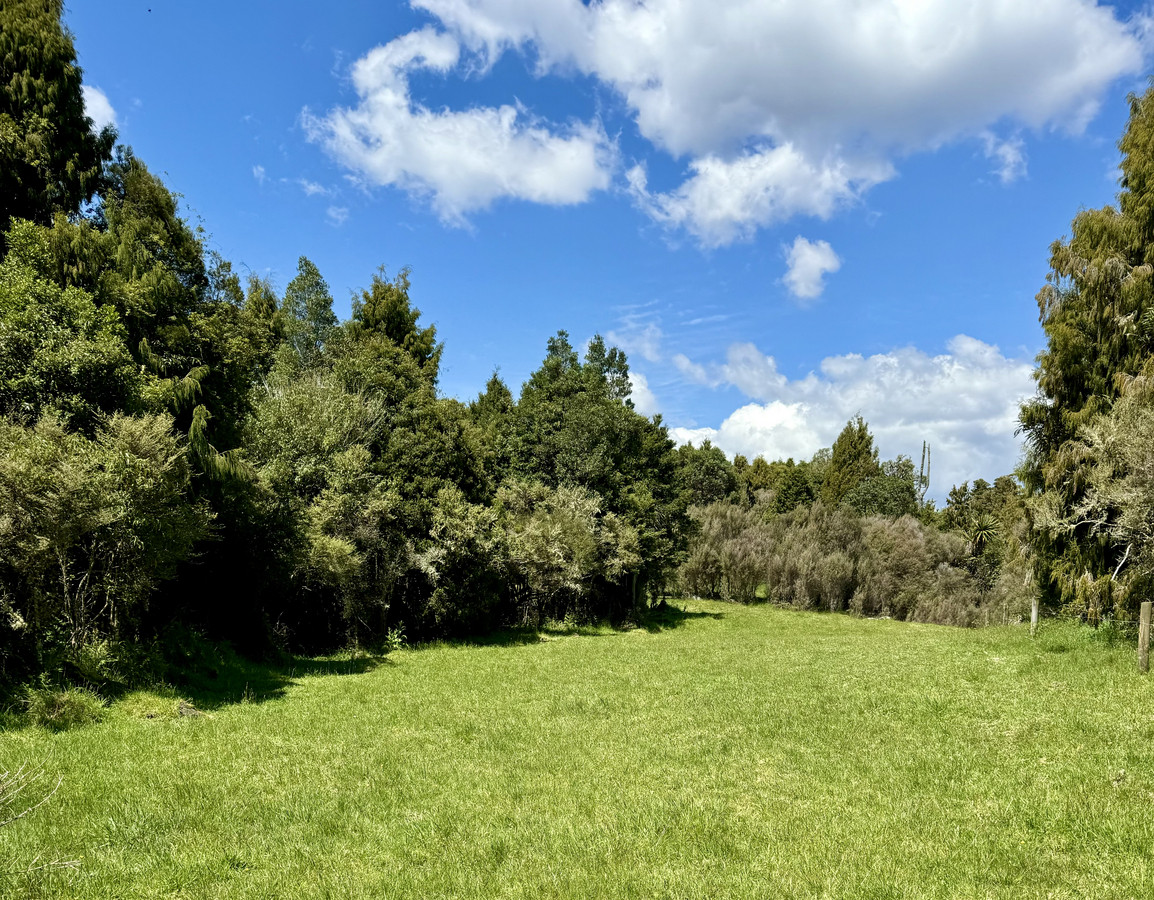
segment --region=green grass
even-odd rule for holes
[[[964,630],[696,602],[690,614],[649,630],[564,632],[396,652],[374,667],[320,662],[263,692],[238,693],[233,702],[200,703],[204,717],[177,715],[177,695],[130,695],[112,704],[99,724],[54,734],[37,727],[0,733],[0,771],[35,762],[64,783],[49,804],[0,831],[0,868],[11,874],[55,858],[79,860],[80,868],[0,876],[0,896],[250,898],[518,897],[1143,898],[1154,896],[1154,689],[1137,671],[1132,648],[1111,646],[1071,627],[1050,626],[1035,641],[1022,629]]]

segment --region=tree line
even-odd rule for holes
[[[0,11],[0,681],[81,670],[93,651],[125,669],[169,628],[186,626],[249,649],[322,650],[346,644],[443,637],[553,618],[628,620],[671,591],[960,624],[1013,620],[1036,591],[1049,605],[1095,622],[1129,615],[1154,574],[1154,415],[1152,278],[1154,274],[1154,98],[1132,98],[1118,207],[1079,213],[1070,238],[1053,244],[1050,280],[1037,299],[1049,345],[1038,360],[1039,395],[1021,409],[1028,451],[1016,475],[954,487],[943,510],[925,500],[929,468],[906,457],[880,461],[866,422],[855,417],[832,446],[805,461],[728,458],[715,446],[675,448],[664,426],[632,408],[627,357],[597,336],[579,353],[563,330],[548,340],[542,363],[515,395],[496,373],[474,401],[464,404],[437,391],[442,344],[411,299],[410,272],[373,272],[340,322],[324,277],[305,255],[283,293],[265,279],[241,276],[182,218],[175,195],[108,127],[97,133],[84,111],[81,74],[59,0],[12,0]]]
[[[338,322],[328,284],[306,256],[281,295],[266,279],[240,277],[181,217],[175,196],[108,127],[98,134],[84,113],[80,73],[58,0],[24,0],[0,6],[0,384],[0,667],[7,679],[82,669],[94,646],[121,665],[175,624],[258,651],[273,646],[314,651],[398,635],[420,640],[566,616],[619,620],[633,616],[680,561],[689,532],[688,503],[676,486],[677,455],[664,426],[633,411],[626,357],[596,336],[580,354],[562,331],[548,341],[543,362],[515,396],[496,374],[472,404],[445,397],[436,389],[442,345],[411,300],[409,272],[375,272],[354,299],[350,319]]]
[[[820,609],[955,625],[1004,624],[1020,620],[1030,611],[1031,581],[1024,541],[1026,526],[1024,493],[1014,477],[1004,475],[991,484],[983,479],[953,487],[943,510],[925,498],[929,477],[929,448],[925,445],[918,469],[909,456],[881,461],[867,424],[859,415],[849,421],[833,445],[802,461],[735,458],[731,464],[716,446],[681,447],[682,476],[694,502],[689,511],[696,527],[686,559],[678,569],[679,589],[687,594],[746,602],[765,600],[804,609]]]

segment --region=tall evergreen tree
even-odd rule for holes
[[[86,116],[81,86],[81,73],[70,33],[61,25],[62,0],[3,0],[0,4],[0,232],[6,231],[13,216],[48,225],[55,213],[73,214],[100,186],[104,164],[110,159],[116,133],[110,126],[94,134],[92,120]]]
[[[333,300],[327,283],[314,263],[305,256],[301,256],[298,261],[297,275],[290,281],[286,289],[283,304],[289,341],[297,352],[301,360],[307,365],[315,360],[337,324],[337,318],[332,308]]]
[[[822,483],[822,499],[827,505],[836,506],[861,483],[865,480],[882,474],[877,451],[867,424],[860,414],[848,422],[833,445],[831,458]]]
[[[411,305],[409,297],[410,278],[408,269],[404,269],[391,281],[387,280],[383,265],[373,276],[370,287],[353,300],[351,329],[354,337],[366,334],[378,334],[386,337],[411,356],[430,380],[436,382],[443,344],[436,342],[436,326],[419,327],[417,323],[422,311]]]
[[[1126,552],[1099,523],[1078,520],[1073,513],[1083,501],[1094,459],[1080,439],[1089,425],[1108,412],[1133,378],[1151,373],[1154,338],[1154,88],[1141,97],[1131,95],[1129,124],[1120,142],[1122,175],[1118,206],[1082,211],[1073,220],[1070,239],[1053,242],[1047,283],[1037,295],[1041,323],[1049,342],[1037,361],[1038,396],[1021,407],[1020,422],[1027,439],[1027,456],[1019,473],[1030,496],[1031,542],[1039,586],[1049,600],[1070,605],[1093,618],[1099,611],[1126,604],[1113,582]]]

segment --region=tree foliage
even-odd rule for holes
[[[289,342],[298,355],[303,365],[309,366],[318,359],[339,321],[332,309],[333,300],[328,285],[314,263],[305,256],[301,256],[298,261],[297,275],[286,286],[283,307],[286,322],[285,326]]]
[[[1122,179],[1117,207],[1081,211],[1073,220],[1070,238],[1052,244],[1047,282],[1036,298],[1048,344],[1037,360],[1038,396],[1021,407],[1020,420],[1029,448],[1020,474],[1031,497],[1029,505],[1033,522],[1031,541],[1039,585],[1049,598],[1083,615],[1090,614],[1085,584],[1096,584],[1113,596],[1120,614],[1128,608],[1123,585],[1108,586],[1123,565],[1126,543],[1113,539],[1114,529],[1072,515],[1085,504],[1095,465],[1083,441],[1098,420],[1108,414],[1131,380],[1150,373],[1154,336],[1153,278],[1154,263],[1154,90],[1130,98],[1130,119],[1120,143]]]
[[[61,25],[62,0],[6,0],[0,6],[0,232],[6,231],[13,217],[48,225],[56,213],[71,213],[93,197],[102,184],[103,166],[109,160],[116,135],[111,126],[94,134],[92,120],[86,116],[82,91],[82,78],[71,36]]]
[[[873,438],[864,419],[859,415],[849,421],[834,443],[828,466],[824,474],[820,496],[827,505],[836,506],[864,481],[882,475],[878,452],[873,443]]]

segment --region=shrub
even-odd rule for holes
[[[190,498],[190,472],[186,451],[174,431],[171,416],[130,417],[117,414],[105,421],[93,439],[66,431],[56,419],[44,418],[31,427],[0,419],[0,599],[14,656],[35,657],[36,667],[71,657],[75,648],[103,638],[138,638],[151,594],[190,556],[195,543],[207,534],[210,516],[204,504]],[[101,666],[93,658],[77,662]]]
[[[937,568],[931,588],[919,597],[909,617],[913,621],[935,624],[969,627],[985,623],[985,618],[979,606],[981,595],[978,584],[966,571],[942,562]]]
[[[946,597],[951,591],[969,590],[964,574],[960,580],[948,575],[948,569],[960,563],[964,550],[963,542],[953,535],[947,535],[926,527],[909,515],[896,520],[889,520],[878,517],[866,520],[863,533],[864,551],[861,563],[859,585],[851,602],[855,611],[869,615],[887,615],[903,619],[910,618],[919,604],[928,596]]]
[[[78,687],[59,689],[50,687],[28,688],[25,701],[28,719],[31,724],[41,726],[53,731],[60,731],[100,721],[105,713],[104,701],[92,691]]]
[[[761,523],[758,512],[724,502],[690,508],[690,515],[697,528],[697,536],[687,558],[679,570],[679,579],[687,592],[694,595],[746,602],[754,601],[758,587],[763,583],[768,555],[773,543],[771,532]]]

